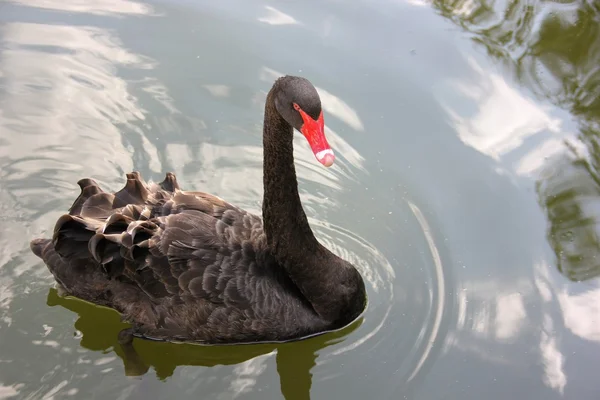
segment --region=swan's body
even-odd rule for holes
[[[302,78],[286,77],[277,80],[267,98],[264,126],[264,185],[263,220],[207,193],[181,191],[174,176],[170,173],[161,184],[146,184],[138,173],[128,174],[126,187],[114,194],[103,192],[92,179],[78,181],[82,191],[68,213],[57,221],[52,239],[34,239],[31,244],[32,251],[43,259],[57,281],[69,295],[118,310],[133,326],[133,331],[137,336],[167,340],[194,341],[209,343],[237,343],[292,340],[340,328],[353,321],[364,309],[366,302],[364,283],[355,268],[319,244],[309,226],[298,196],[292,149],[293,126],[304,132],[320,162],[328,166],[334,161],[324,137],[311,138],[307,126],[318,131],[317,123],[323,124],[318,96],[310,83]]]

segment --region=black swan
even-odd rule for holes
[[[286,76],[276,80],[266,98],[263,132],[264,160],[264,178],[263,219],[207,193],[180,190],[175,176],[168,172],[163,182],[146,184],[138,172],[127,174],[126,186],[115,194],[104,192],[93,179],[82,179],[78,183],[82,191],[67,213],[57,220],[52,239],[33,239],[31,250],[44,261],[60,287],[69,295],[117,310],[132,327],[122,332],[125,341],[137,337],[159,340],[223,344],[290,341],[342,328],[357,319],[366,307],[366,292],[362,277],[353,265],[335,255],[317,241],[309,225],[299,197],[293,154],[293,128],[305,135],[317,160],[327,167],[333,165],[334,155],[326,139],[320,99],[315,87],[305,78]]]

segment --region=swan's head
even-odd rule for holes
[[[317,160],[326,167],[330,167],[333,163],[335,159],[334,154],[327,141],[325,134],[323,115],[320,98],[316,89],[307,79],[300,77],[288,76],[279,79],[276,85],[275,97],[274,99],[276,108],[280,115],[293,127],[302,133],[307,140]]]

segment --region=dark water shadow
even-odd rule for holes
[[[101,352],[113,351],[123,362],[125,376],[142,376],[153,368],[158,379],[164,381],[173,375],[177,366],[199,366],[208,367],[220,365],[232,365],[242,363],[258,356],[277,351],[276,361],[282,395],[289,400],[310,399],[310,392],[312,384],[312,368],[316,365],[317,353],[324,348],[339,343],[349,334],[361,326],[363,317],[341,330],[295,342],[276,344],[258,344],[211,346],[160,342],[138,339],[134,340],[132,347],[122,346],[118,343],[118,333],[129,325],[120,321],[120,315],[115,311],[104,307],[100,307],[75,298],[60,296],[55,288],[50,288],[46,302],[48,306],[61,306],[79,315],[73,327],[82,333],[80,345],[89,350]]]
[[[568,279],[575,282],[586,281],[600,276],[600,220],[599,216],[600,204],[600,187],[597,173],[587,160],[578,157],[575,153],[572,157],[561,157],[551,163],[545,170],[546,178],[536,181],[536,191],[538,195],[538,200],[548,220],[547,239],[555,254],[557,269]]]

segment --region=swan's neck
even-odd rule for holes
[[[363,309],[365,302],[365,290],[363,281],[357,271],[350,265],[333,254],[317,241],[309,225],[299,197],[293,154],[293,129],[280,115],[275,107],[271,91],[268,96],[266,104],[263,136],[264,156],[264,175],[263,222],[268,245],[277,262],[284,268],[318,316],[331,327],[341,326],[353,320]]]
[[[299,197],[297,179],[295,169],[293,151],[293,128],[279,115],[270,94],[266,103],[263,136],[264,155],[263,176],[264,191],[263,208],[263,217],[268,243],[278,259],[288,259],[295,253],[301,254],[314,253],[319,245],[310,227]]]

